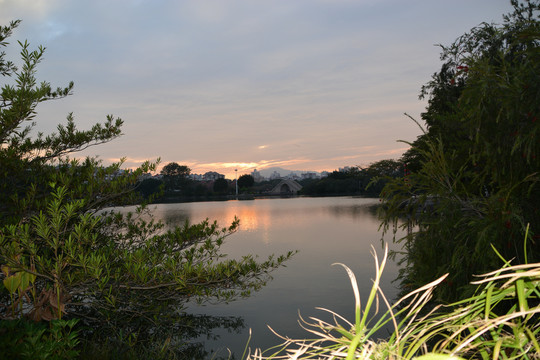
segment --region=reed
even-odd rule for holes
[[[327,309],[319,308],[333,317],[332,323],[313,317],[305,319],[300,316],[299,322],[311,338],[293,339],[277,334],[284,341],[280,346],[263,351],[259,349],[248,349],[245,359],[250,360],[275,359],[407,359],[430,360],[470,359],[540,359],[540,263],[513,266],[506,260],[500,269],[480,276],[472,284],[477,287],[474,295],[464,300],[447,305],[432,306],[430,302],[434,289],[443,283],[448,274],[410,293],[391,305],[379,286],[388,255],[387,245],[380,261],[372,248],[376,270],[373,285],[364,306],[362,306],[360,294],[354,273],[347,266],[340,264],[348,274],[355,297],[355,316],[354,323]],[[388,323],[393,324],[393,333],[386,339],[374,340],[374,334]],[[379,312],[383,303],[386,310],[376,321],[371,314]]]

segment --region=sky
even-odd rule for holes
[[[28,40],[33,48],[43,44],[47,51],[36,75],[39,81],[48,81],[54,87],[75,83],[74,94],[62,100],[43,103],[37,107],[36,131],[51,132],[72,112],[79,129],[87,129],[97,122],[104,122],[109,113],[124,120],[123,136],[108,143],[92,147],[77,156],[97,156],[106,164],[125,158],[124,168],[134,168],[144,161],[160,159],[162,165],[173,162],[189,166],[194,174],[214,170],[233,179],[238,168],[238,175],[271,167],[305,171],[332,171],[344,166],[366,166],[378,160],[399,158],[408,146],[399,140],[414,141],[421,131],[405,113],[419,120],[427,101],[418,99],[420,89],[441,66],[439,44],[448,45],[471,28],[483,22],[502,23],[502,15],[512,11],[509,0],[116,0],[0,0],[0,25],[7,25],[10,20],[22,19],[5,52],[15,61],[20,48],[16,41]]]

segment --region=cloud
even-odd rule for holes
[[[230,163],[225,162],[221,163],[211,163],[199,164],[197,165],[201,167],[218,168],[230,169],[235,168],[244,168],[242,169],[249,168],[253,168],[258,166],[258,163],[240,163],[234,162],[236,163]]]
[[[22,19],[26,21],[41,21],[44,19],[60,7],[61,7],[64,2],[63,0],[49,0],[45,1],[27,0],[0,0],[0,8],[3,10],[0,13],[0,23],[5,24],[11,20]]]
[[[141,165],[143,163],[150,160],[147,158],[137,158],[126,157],[122,158],[107,158],[106,161],[112,163],[118,163],[123,162],[125,166],[129,167],[129,168],[133,167],[137,167]]]

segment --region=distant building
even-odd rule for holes
[[[319,178],[318,174],[315,172],[305,172],[307,173],[302,173],[301,178],[302,180],[309,179],[315,179]]]
[[[272,171],[274,172],[270,175],[269,179],[272,180],[276,179],[280,179],[282,178],[280,173],[276,172],[278,171]]]
[[[203,175],[199,174],[192,174],[188,175],[188,178],[192,179],[190,180],[198,181],[202,181],[203,179]]]
[[[251,174],[251,175],[254,179],[255,182],[260,182],[264,180],[264,178],[259,171],[256,170],[258,169],[254,169]]]
[[[291,172],[290,174],[285,177],[284,178],[292,180],[299,180],[302,178],[299,175],[294,172]]]
[[[329,176],[329,172],[328,171],[324,171],[322,172],[321,173],[321,178],[325,178]]]

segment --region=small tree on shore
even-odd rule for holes
[[[244,174],[238,178],[238,187],[241,189],[247,189],[253,187],[255,181],[252,175],[246,174]]]
[[[171,162],[163,167],[161,171],[165,185],[166,190],[181,190],[182,187],[185,186],[189,179],[188,178],[191,172],[191,170],[188,166],[184,165],[180,165],[175,162]]]

